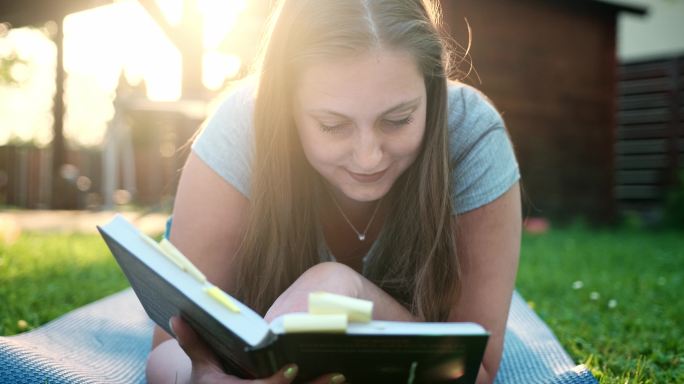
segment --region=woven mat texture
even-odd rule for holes
[[[4,383],[32,384],[37,383],[68,384],[146,383],[144,374],[146,358],[151,345],[151,332],[152,324],[130,288],[75,310],[33,331],[10,337],[0,337],[0,381]],[[550,330],[528,306],[519,294],[514,293],[504,346],[504,355],[495,384],[523,383],[528,384],[544,383],[563,384],[597,383],[595,379],[583,365],[577,366],[562,348]]]

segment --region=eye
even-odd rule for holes
[[[343,131],[346,127],[347,125],[346,123],[332,124],[325,124],[321,122],[319,122],[319,126],[321,130],[325,133],[339,133]]]
[[[400,128],[404,126],[408,125],[413,122],[413,117],[414,116],[410,115],[402,119],[396,119],[398,120],[390,119],[386,119],[384,120],[385,124],[391,128]]]

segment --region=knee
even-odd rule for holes
[[[353,269],[341,263],[335,262],[323,262],[312,266],[300,277],[310,282],[325,288],[322,290],[331,291],[334,293],[342,294],[353,297],[358,297],[361,291],[362,281],[362,276]]]

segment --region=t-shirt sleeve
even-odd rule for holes
[[[449,90],[449,144],[452,173],[453,214],[461,214],[488,204],[502,195],[520,178],[519,168],[510,139],[501,116],[485,96],[473,88],[462,84],[451,84]]]
[[[235,86],[221,102],[216,110],[205,122],[199,134],[194,141],[191,147],[194,153],[214,171],[245,196],[249,197],[252,157],[253,159],[253,133],[254,85],[245,81]]]

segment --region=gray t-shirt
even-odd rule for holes
[[[482,93],[471,87],[460,83],[450,83],[448,91],[449,129],[449,147],[453,176],[453,208],[455,214],[461,214],[485,205],[499,197],[513,185],[520,177],[517,161],[501,116]],[[214,113],[206,122],[201,132],[192,145],[194,153],[218,174],[249,199],[252,157],[254,152],[253,133],[253,116],[256,81],[247,80],[235,87],[224,99]]]

